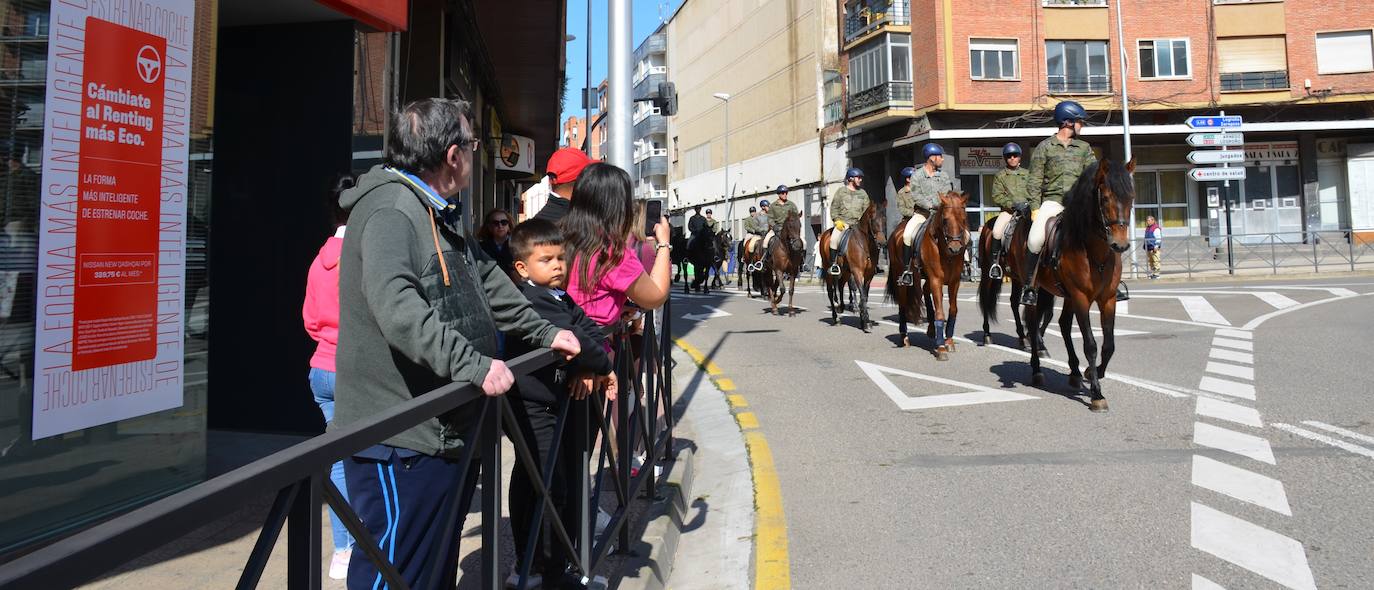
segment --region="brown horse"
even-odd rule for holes
[[[898,303],[899,331],[904,345],[909,346],[910,342],[907,332],[907,318],[910,313],[913,324],[921,321],[921,303],[915,296],[923,292],[931,320],[926,333],[936,342],[935,354],[938,360],[948,360],[948,352],[955,352],[954,333],[958,310],[958,296],[968,239],[966,207],[968,195],[964,193],[948,192],[940,196],[940,202],[918,244],[922,268],[916,273],[917,281],[924,279],[923,287],[897,285],[895,278],[902,274],[907,249],[901,237],[910,218],[898,224],[889,241],[889,272],[886,293]],[[944,305],[945,288],[948,292],[948,313]]]
[[[1022,268],[1025,257],[1030,225],[1030,218],[1024,217],[1016,222],[1010,243],[1006,250],[1004,272],[1011,284],[1010,305],[1015,324],[1019,349],[1028,350],[1028,339],[1022,319],[1021,298],[1027,281]],[[1004,280],[988,278],[988,270],[992,263],[991,247],[995,218],[987,220],[980,234],[978,256],[980,275],[978,298],[983,317],[983,345],[993,344],[989,325],[998,321],[998,301]],[[1046,315],[1038,326],[1041,341],[1052,318]],[[1048,352],[1042,348],[1040,356],[1048,356]]]
[[[825,229],[817,244],[821,251],[822,269],[832,316],[832,325],[839,325],[839,313],[844,309],[843,286],[848,286],[852,298],[856,293],[859,301],[856,310],[859,314],[860,326],[865,333],[869,332],[870,323],[867,306],[870,285],[877,269],[880,250],[887,246],[885,204],[875,201],[871,201],[858,223],[853,227],[844,253],[839,275],[835,276],[829,274],[828,270],[831,264],[829,240],[835,228]]]
[[[1053,312],[1052,297],[1062,297],[1064,301],[1059,323],[1064,339],[1070,366],[1069,386],[1076,390],[1082,388],[1082,375],[1072,340],[1072,321],[1076,319],[1083,339],[1091,401],[1088,407],[1095,412],[1108,411],[1108,404],[1101,391],[1100,382],[1114,353],[1115,296],[1122,269],[1121,254],[1129,248],[1128,219],[1135,197],[1131,175],[1136,167],[1133,160],[1124,165],[1105,160],[1084,171],[1066,197],[1060,223],[1061,246],[1057,265],[1041,265],[1037,270],[1035,282],[1040,288],[1037,304],[1028,306],[1029,317],[1046,320]],[[1038,330],[1031,330],[1032,350],[1032,385],[1042,385],[1045,381],[1040,365],[1041,338]],[[1098,307],[1103,335],[1101,365],[1097,363],[1097,344],[1092,330],[1089,311],[1094,302]]]
[[[737,244],[736,251],[737,290],[745,290],[749,298],[753,297],[753,291],[759,279],[758,273],[746,271],[749,266],[759,261],[760,256],[746,247],[750,239],[746,238]],[[758,285],[758,289],[762,295],[762,286]]]
[[[788,215],[781,230],[776,232],[773,242],[767,247],[763,257],[764,269],[761,273],[761,288],[768,297],[774,315],[778,315],[778,306],[785,292],[788,296],[789,317],[797,315],[793,301],[795,293],[795,284],[805,252],[799,214],[793,213]]]

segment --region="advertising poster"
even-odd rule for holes
[[[54,1],[50,31],[40,224],[33,418],[34,440],[181,406],[183,402],[184,310],[188,127],[190,113],[194,0],[117,0],[108,2]]]

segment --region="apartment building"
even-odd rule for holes
[[[633,126],[633,167],[629,171],[635,183],[635,194],[637,198],[667,199],[669,165],[668,150],[668,120],[653,103],[643,99],[651,99],[659,96],[659,85],[667,81],[666,71],[667,36],[663,25],[643,41],[634,53],[635,68],[632,77],[634,106],[632,118]]]
[[[995,210],[983,197],[1001,163],[1000,146],[1014,140],[1028,150],[1055,131],[1048,113],[1059,100],[1076,99],[1092,113],[1085,138],[1106,157],[1123,158],[1121,92],[1125,81],[1129,97],[1133,154],[1137,161],[1137,224],[1149,213],[1159,218],[1167,234],[1212,236],[1220,232],[1217,202],[1232,201],[1234,234],[1264,234],[1374,227],[1374,51],[1371,40],[1374,6],[1352,0],[1021,0],[991,3],[974,0],[852,0],[840,3],[847,155],[873,178],[885,176],[890,186],[901,168],[914,163],[921,144],[935,140],[951,155],[946,164],[970,194],[970,220],[975,223]],[[1229,184],[1193,182],[1188,175],[1185,117],[1222,112],[1244,116],[1247,180]],[[1124,40],[1116,35],[1119,8]],[[1118,52],[1126,48],[1125,73]],[[1209,203],[1208,188],[1221,193]]]

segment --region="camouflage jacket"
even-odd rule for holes
[[[1040,143],[1035,149],[1030,161],[1029,174],[1028,199],[1033,209],[1038,209],[1044,201],[1054,201],[1062,203],[1065,197],[1084,170],[1096,164],[1096,158],[1089,144],[1079,139],[1073,139],[1067,146],[1061,143],[1055,136],[1051,136]]]
[[[769,211],[767,215],[768,225],[768,229],[775,231],[781,230],[788,216],[795,213],[800,217],[800,212],[795,203],[791,201],[785,201],[777,200],[770,204]]]
[[[767,233],[767,224],[765,216],[761,213],[757,213],[748,217],[744,223],[744,231],[747,233],[761,236]]]
[[[855,190],[850,190],[846,185],[836,190],[832,198],[830,207],[832,219],[845,222],[849,226],[857,225],[870,204],[869,196],[862,188]]]
[[[1019,167],[1015,169],[1005,168],[997,173],[993,179],[991,191],[991,201],[1005,211],[1011,211],[1017,203],[1029,202],[1028,187],[1029,171]]]
[[[953,181],[941,170],[937,170],[933,175],[927,176],[924,166],[917,168],[912,176],[912,193],[915,210],[929,218],[940,205],[940,195],[954,190]],[[902,212],[903,217],[909,216],[906,212]]]

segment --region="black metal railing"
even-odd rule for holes
[[[1267,233],[1253,233],[1212,236],[1166,236],[1159,254],[1159,274],[1166,276],[1196,276],[1264,273],[1277,274],[1286,269],[1315,273],[1356,271],[1374,269],[1374,230],[1337,229]],[[1150,274],[1149,257],[1142,239],[1134,240],[1132,246],[1135,250],[1135,273],[1142,276]],[[1130,265],[1131,255],[1130,251],[1122,256]]]
[[[848,114],[851,118],[859,115],[893,106],[909,106],[913,99],[913,88],[911,82],[887,82],[853,94],[849,97]]]
[[[1270,90],[1284,90],[1289,88],[1288,72],[1284,70],[1277,71],[1232,73],[1224,73],[1220,74],[1221,91]]]
[[[845,5],[845,44],[850,43],[859,38],[886,25],[910,25],[910,10],[908,0],[858,0]]]
[[[450,384],[391,408],[367,420],[339,428],[58,541],[0,566],[0,588],[63,588],[79,586],[270,493],[277,494],[235,587],[256,588],[283,527],[287,524],[287,588],[316,590],[321,587],[322,549],[321,502],[327,503],[354,537],[356,550],[372,562],[392,590],[409,588],[328,476],[330,465],[430,419],[469,404],[481,404],[480,415],[470,429],[460,461],[463,473],[473,460],[481,460],[481,589],[500,589],[502,432],[519,432],[507,397],[488,397],[472,385]],[[655,466],[668,458],[674,449],[669,304],[665,303],[658,323],[653,312],[644,312],[638,325],[625,322],[610,336],[620,388],[617,401],[608,404],[601,392],[581,401],[564,400],[560,406],[556,440],[569,440],[581,454],[580,491],[568,500],[581,506],[580,528],[569,532],[558,517],[547,484],[553,463],[538,467],[523,436],[508,437],[539,497],[529,537],[523,540],[526,555],[532,555],[544,518],[550,518],[556,542],[573,558],[572,568],[587,582],[613,547],[630,548],[630,503],[642,492],[654,497],[658,484]],[[558,355],[544,348],[509,362],[511,372],[522,376],[559,361]],[[446,539],[457,541],[460,502],[455,501],[435,528]],[[595,536],[594,504],[603,505],[603,495],[615,507],[608,526]],[[454,545],[439,542],[430,558],[437,574],[445,551],[457,551]],[[599,452],[593,472],[593,437],[599,435]],[[643,453],[642,467],[633,475],[631,460]],[[477,483],[459,480],[460,490]],[[528,559],[519,575],[529,576]],[[575,429],[571,437],[561,436],[569,427]]]

